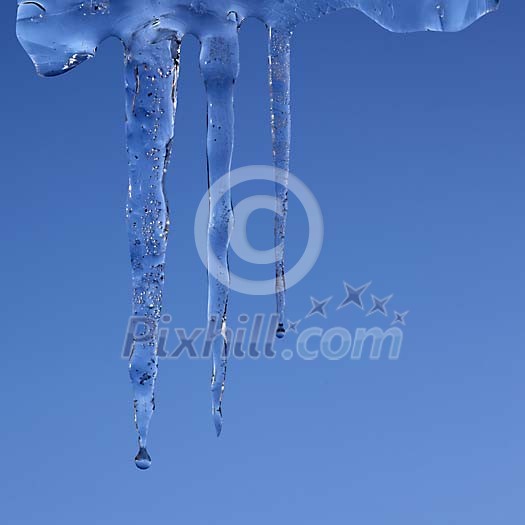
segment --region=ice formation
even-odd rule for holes
[[[290,41],[295,25],[346,8],[358,9],[389,30],[399,32],[423,31],[459,31],[497,7],[499,0],[130,0],[40,0],[19,2],[16,34],[41,75],[52,76],[67,72],[95,55],[98,45],[108,37],[119,37],[125,48],[127,111],[127,131],[130,175],[127,215],[133,278],[133,314],[147,319],[153,327],[146,337],[135,343],[130,362],[130,373],[134,391],[135,420],[139,436],[139,451],[135,462],[140,469],[149,468],[151,461],[146,448],[149,423],[154,409],[154,390],[158,361],[156,349],[159,319],[161,315],[165,259],[169,225],[168,209],[163,184],[169,161],[174,128],[181,40],[188,34],[196,36],[201,44],[200,64],[207,95],[208,111],[208,176],[210,186],[230,170],[234,133],[233,90],[239,67],[238,30],[244,18],[255,17],[267,25],[269,37],[269,69],[274,166],[288,171],[290,156]],[[213,250],[221,267],[210,273],[209,286],[208,333],[213,335],[212,408],[217,435],[222,429],[222,400],[225,382],[228,348],[226,329],[228,297],[228,251],[231,229],[232,210],[229,191],[218,196],[210,189],[209,250]],[[276,336],[284,336],[285,280],[284,250],[276,247],[276,297],[280,323]],[[286,180],[275,183],[278,206],[275,222],[275,247],[284,246],[287,205]],[[226,273],[218,280],[216,271]]]

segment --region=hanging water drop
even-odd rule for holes
[[[143,447],[141,447],[136,457],[135,458],[135,463],[137,467],[141,470],[146,470],[150,468],[151,464],[151,458],[148,453],[147,449]]]

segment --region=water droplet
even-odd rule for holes
[[[135,458],[135,463],[137,467],[141,470],[146,470],[150,468],[151,464],[151,458],[146,448],[145,447],[141,447],[136,457]]]

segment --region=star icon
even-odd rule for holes
[[[345,292],[346,290],[346,296],[342,303],[338,306],[337,310],[341,309],[351,304],[355,304],[358,308],[363,309],[362,295],[369,287],[373,283],[369,282],[358,288],[354,288],[350,285],[344,281]]]
[[[393,322],[391,323],[392,325],[396,324],[400,324],[404,326],[406,325],[405,319],[409,312],[410,311],[408,311],[401,313],[394,311],[394,315],[395,317]]]
[[[297,334],[298,334],[298,326],[301,322],[301,320],[293,322],[289,320],[288,321],[288,327],[287,332],[291,332]]]
[[[312,308],[306,317],[308,318],[316,314],[320,315],[324,318],[327,319],[326,311],[326,307],[329,302],[332,298],[332,297],[320,301],[311,296]]]
[[[372,294],[371,296],[374,304],[367,314],[367,316],[371,315],[377,312],[379,312],[385,316],[388,316],[386,305],[393,297],[393,294],[381,299]]]

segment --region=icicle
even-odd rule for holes
[[[291,126],[290,85],[290,42],[292,33],[289,29],[271,28],[269,30],[269,74],[271,109],[271,124],[273,147],[273,161],[276,172],[276,190],[277,205],[274,230],[276,257],[276,298],[279,323],[276,335],[280,338],[284,337],[285,333],[284,323],[285,319],[286,286],[285,277],[285,252],[286,225],[288,209],[288,179],[287,174],[289,170],[290,158]]]
[[[226,327],[229,292],[229,278],[228,251],[233,220],[233,215],[228,175],[231,169],[234,133],[233,91],[239,68],[239,59],[237,23],[229,16],[222,34],[203,38],[201,44],[200,64],[207,96],[207,116],[208,126],[207,147],[210,212],[208,231],[208,256],[209,282],[208,311],[208,340],[210,341],[213,361],[211,385],[212,399],[212,413],[217,434],[220,435],[222,428],[222,403],[225,385],[228,354],[228,344]],[[225,175],[222,185],[213,185]]]
[[[133,282],[133,315],[143,321],[144,329],[140,338],[136,338],[130,360],[129,370],[134,392],[135,421],[139,437],[139,452],[135,460],[138,468],[147,470],[152,462],[146,448],[149,424],[155,407],[154,390],[158,364],[157,351],[158,324],[161,314],[165,259],[169,226],[168,206],[164,191],[164,177],[168,166],[173,135],[179,62],[180,41],[167,40],[154,44],[142,41],[139,35],[134,35],[134,40],[126,51],[127,127],[129,166],[129,188],[127,215]]]

